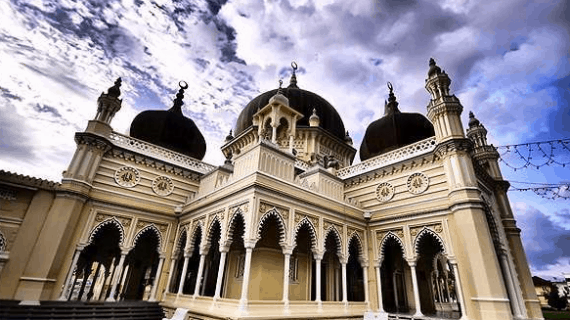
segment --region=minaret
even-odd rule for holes
[[[78,132],[75,136],[77,148],[68,168],[63,174],[61,186],[56,192],[54,201],[45,217],[41,229],[38,233],[35,243],[31,243],[30,256],[23,270],[22,277],[14,298],[18,300],[29,299],[20,304],[39,304],[39,300],[45,300],[56,299],[62,295],[61,291],[71,262],[74,250],[70,244],[77,240],[72,238],[83,216],[87,216],[90,205],[87,201],[92,188],[91,184],[104,155],[112,147],[107,135],[112,131],[110,122],[115,114],[120,108],[121,104],[120,96],[120,77],[106,94],[102,93],[98,100],[98,107],[95,119],[90,121],[85,132]]]
[[[118,77],[113,86],[108,89],[107,94],[103,93],[100,96],[97,101],[98,109],[95,118],[89,122],[86,131],[105,135],[113,131],[110,124],[116,112],[120,110],[122,101],[119,97],[121,93],[120,88],[122,79]]]
[[[503,180],[498,163],[499,155],[495,147],[487,143],[487,130],[474,115],[472,111],[469,114],[469,127],[467,130],[467,136],[474,144],[472,155],[475,161],[485,169],[489,175],[495,179]]]
[[[437,145],[434,152],[442,161],[449,189],[448,200],[454,226],[457,231],[453,237],[452,242],[460,246],[468,245],[469,250],[463,250],[455,256],[448,257],[452,264],[457,264],[462,285],[471,290],[464,290],[463,295],[467,301],[480,297],[492,297],[505,300],[509,298],[497,258],[490,256],[488,252],[493,252],[493,244],[491,235],[482,202],[471,155],[473,148],[473,142],[465,136],[460,118],[463,108],[458,98],[450,94],[449,88],[451,81],[447,74],[436,65],[434,59],[430,59],[428,76],[425,87],[432,97],[427,107],[428,117],[434,125]],[[490,318],[501,318],[510,319],[511,311],[508,304],[498,305],[491,305],[480,302],[466,304],[466,314],[463,319],[474,313],[486,314]],[[467,266],[472,266],[470,270]]]
[[[510,185],[508,181],[503,180],[498,161],[499,154],[494,146],[487,143],[487,130],[474,115],[472,111],[469,114],[469,127],[467,130],[467,137],[473,142],[474,146],[472,153],[473,158],[495,181],[495,188],[494,192],[502,225],[505,232],[515,268],[509,267],[511,274],[516,276],[515,285],[521,289],[522,297],[517,297],[518,306],[520,314],[525,317],[529,316],[540,318],[540,305],[537,303],[529,303],[527,308],[524,301],[536,301],[536,294],[526,256],[522,243],[520,234],[521,230],[517,226],[507,194]]]

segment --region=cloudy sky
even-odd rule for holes
[[[552,0],[504,0],[498,1],[450,0],[431,1],[379,0],[342,1],[338,0],[60,0],[0,0],[0,169],[56,180],[60,179],[74,151],[73,132],[84,130],[88,120],[95,116],[97,98],[119,76],[123,78],[123,106],[111,124],[117,132],[126,133],[134,116],[142,110],[170,108],[180,79],[189,82],[183,112],[195,121],[209,143],[205,161],[218,165],[223,162],[219,147],[243,107],[257,94],[277,87],[279,78],[289,78],[291,60],[299,63],[298,79],[300,87],[320,94],[337,108],[358,149],[367,125],[383,115],[383,102],[387,97],[386,81],[392,81],[402,111],[424,112],[430,97],[424,88],[429,58],[433,57],[452,79],[452,90],[460,99],[465,109],[463,121],[471,109],[489,130],[489,141],[497,146],[570,137],[570,109],[567,102],[570,97],[570,31],[568,2]],[[510,191],[510,196],[534,275],[559,277],[562,271],[570,272],[570,200],[546,200],[530,192]],[[553,166],[515,171],[503,166],[505,177],[511,181],[566,183],[570,180],[570,167]],[[556,154],[570,151],[557,147]]]

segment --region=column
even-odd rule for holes
[[[286,308],[289,304],[289,283],[290,277],[289,279],[290,267],[290,260],[292,252],[292,250],[283,249],[284,257],[284,262],[283,289],[282,300]]]
[[[87,301],[90,301],[92,298],[94,294],[94,289],[97,281],[100,274],[101,266],[102,265],[101,262],[97,261],[97,267],[87,295]]]
[[[419,292],[415,265],[416,267],[416,262],[414,261],[408,261],[411,271],[413,287],[414,292],[414,296],[416,311],[414,315],[415,316],[424,316],[421,312],[421,308]]]
[[[124,300],[128,284],[129,284],[131,280],[130,276],[132,273],[132,269],[130,264],[127,264],[124,268],[123,272],[121,275],[119,284],[120,288],[119,292],[117,292],[117,301],[120,300]]]
[[[205,260],[205,258],[208,252],[209,247],[202,247],[204,248],[200,248],[200,258],[195,288],[193,298],[194,296],[194,300],[199,294],[201,285],[204,266]]]
[[[165,258],[164,256],[161,256],[159,260],[159,264],[154,278],[153,287],[152,287],[150,296],[149,301],[156,301],[156,294],[161,274],[162,273],[162,269]]]
[[[63,289],[60,296],[57,300],[63,301],[67,300],[67,292],[69,289],[70,282],[77,264],[78,259],[82,250],[83,250],[84,246],[77,246],[76,250],[75,250],[72,262],[65,281]]]
[[[184,252],[184,260],[183,267],[181,275],[180,281],[177,292],[177,296],[183,294],[183,288],[185,283],[187,270],[189,261],[189,257],[188,253]]]
[[[347,284],[346,265],[346,261],[342,261],[344,262],[341,262],[342,272],[342,293],[343,297],[342,298],[342,302],[346,304],[348,303],[347,296]]]
[[[114,297],[116,292],[118,281],[118,276],[122,273],[118,272],[114,276],[111,283],[112,283],[111,291],[108,298],[107,297],[106,302],[115,302],[115,298]],[[118,266],[117,265],[116,270],[120,270],[119,271],[123,269],[123,265],[127,254],[128,254],[128,250],[121,250],[121,255]]]
[[[171,258],[170,268],[169,271],[169,275],[167,280],[166,289],[165,293],[169,293],[170,292],[172,277],[172,275],[174,271],[174,267],[176,259],[175,258]]]
[[[102,290],[102,293],[100,297],[100,301],[104,302],[110,289],[111,283],[112,280],[115,274],[116,268],[114,261],[115,263],[115,258],[114,256],[109,267],[112,268],[109,279],[106,278],[106,282],[108,279],[108,283],[105,283],[104,286],[104,290]]]
[[[361,263],[363,271],[364,294],[364,301],[366,305],[367,310],[370,310],[369,296],[368,279],[368,264],[366,263]]]
[[[381,286],[381,274],[380,267],[381,263],[378,264],[380,265],[375,266],[377,283],[378,306],[378,312],[383,313],[384,313],[383,306],[383,302]]]
[[[221,255],[220,256],[220,261],[219,265],[217,278],[215,292],[213,299],[214,300],[218,300],[221,296],[221,288],[225,267],[225,265],[227,254],[229,250],[229,245],[227,246],[220,246],[219,250],[220,250]]]
[[[468,320],[467,316],[463,297],[461,284],[457,266],[457,263],[453,261],[449,261],[452,266],[455,279],[455,282],[456,292],[460,309],[462,315],[460,319],[463,320]]]
[[[504,269],[504,276],[510,300],[510,304],[515,318],[522,318],[522,313],[521,315],[520,307],[517,300],[517,293],[514,284],[513,279],[507,258],[506,252],[502,252],[499,254],[499,258],[503,271]]]
[[[240,308],[244,308],[247,304],[248,299],[249,279],[250,277],[251,259],[253,247],[256,245],[251,243],[244,241],[244,245],[246,248],[246,254],[245,259],[244,272],[242,286],[240,304]]]
[[[318,303],[319,307],[322,305],[321,294],[321,266],[322,254],[316,254],[314,255],[316,266],[316,288],[315,301]]]

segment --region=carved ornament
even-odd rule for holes
[[[116,170],[114,177],[117,184],[124,187],[131,188],[137,185],[140,181],[140,173],[136,168],[128,166],[124,166]]]
[[[174,185],[172,179],[166,176],[160,176],[155,178],[152,182],[152,189],[157,195],[162,196],[166,196],[170,195],[173,191],[174,189]]]
[[[132,218],[119,216],[111,215],[110,214],[98,213],[95,218],[94,225],[93,227],[101,222],[111,218],[115,218],[124,228],[129,228],[131,224],[132,220]]]
[[[377,199],[381,202],[386,202],[392,199],[394,195],[395,191],[394,187],[389,183],[385,182],[380,184],[379,184],[377,188],[376,189],[376,195]]]
[[[413,194],[420,194],[427,190],[427,189],[429,185],[429,178],[424,174],[420,172],[419,172],[411,174],[408,178],[407,183],[407,185],[408,191]]]

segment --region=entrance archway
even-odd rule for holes
[[[125,300],[148,300],[152,287],[158,266],[159,256],[158,250],[160,243],[159,233],[154,227],[147,227],[141,230],[135,238],[135,244],[125,259],[127,267],[124,268],[123,275],[125,279],[122,283],[125,285],[121,289],[121,297]]]
[[[69,300],[79,300],[83,301],[104,300],[109,293],[110,283],[121,255],[120,244],[122,237],[122,228],[113,220],[109,220],[99,225],[93,232],[90,238],[90,244],[83,249],[80,254],[74,271],[74,279],[72,283]]]
[[[340,236],[335,228],[330,228],[325,238],[325,252],[323,256],[321,267],[321,293],[323,301],[340,301],[343,299],[342,294],[342,280],[340,259],[339,259],[341,244]]]
[[[409,299],[408,294],[412,291],[407,289],[410,287],[411,280],[409,279],[410,271],[409,267],[404,259],[404,250],[402,244],[395,235],[390,235],[385,238],[381,249],[383,257],[381,268],[381,277],[382,303],[385,311],[395,313],[406,313],[410,311],[409,301],[414,299]]]
[[[364,286],[364,280],[363,269],[360,261],[362,258],[361,254],[362,250],[362,245],[356,235],[350,238],[348,250],[349,256],[347,264],[347,301],[365,301]]]
[[[291,256],[289,282],[289,300],[315,300],[316,291],[315,266],[316,268],[312,250],[316,250],[316,245],[317,241],[315,228],[305,219],[299,226],[295,235],[294,243],[295,247]]]

